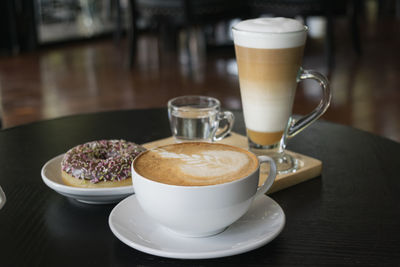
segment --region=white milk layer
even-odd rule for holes
[[[251,130],[259,132],[271,132],[269,133],[283,131],[285,128],[292,111],[292,107],[295,95],[295,91],[297,84],[296,82],[262,83],[249,82],[244,80],[240,80],[240,84],[243,110],[246,127]],[[269,87],[269,91],[265,89]]]
[[[307,29],[303,24],[296,20],[287,18],[279,18],[260,18],[241,21],[233,27],[233,36],[235,44],[243,47],[272,49],[299,47],[305,44]]]
[[[157,153],[162,157],[167,158],[176,159],[180,160],[179,167],[182,172],[193,177],[204,178],[222,177],[238,172],[248,164],[250,160],[246,154],[229,150],[215,150],[203,151],[196,154],[186,155],[188,154],[170,152],[162,149],[157,149],[153,151]]]

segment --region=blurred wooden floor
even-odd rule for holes
[[[128,68],[128,53],[125,39],[117,46],[111,39],[106,39],[48,47],[32,53],[0,58],[0,87],[1,115],[4,128],[31,122],[74,114],[111,110],[159,107],[166,106],[167,100],[178,95],[197,94],[213,96],[221,100],[223,107],[227,109],[241,109],[238,79],[235,73],[234,47],[228,47],[208,50],[203,63],[192,68],[179,62],[175,53],[162,53],[158,47],[157,37],[145,36],[139,39],[138,58],[133,69]],[[376,19],[365,23],[361,33],[363,54],[359,57],[353,50],[346,20],[338,19],[335,26],[336,64],[332,70],[326,69],[323,41],[309,38],[305,52],[304,67],[318,70],[329,76],[333,93],[333,100],[330,108],[323,118],[330,121],[353,126],[400,142],[400,20],[392,19]],[[320,95],[318,85],[311,83],[301,85],[296,96],[294,114],[304,114],[310,111],[318,104]]]

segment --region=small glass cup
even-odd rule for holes
[[[172,135],[177,142],[193,141],[212,142],[221,140],[230,133],[234,123],[234,116],[232,112],[228,111],[221,111],[219,99],[205,96],[181,96],[171,99],[168,103],[168,113]]]

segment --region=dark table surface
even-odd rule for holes
[[[356,129],[323,121],[317,122],[290,141],[289,149],[322,160],[323,164],[322,176],[270,195],[283,209],[286,215],[286,226],[279,236],[261,248],[235,256],[206,260],[181,260],[164,258],[143,253],[125,245],[114,236],[108,227],[108,217],[114,205],[88,205],[67,198],[50,189],[42,182],[40,171],[45,162],[78,144],[93,140],[119,138],[141,143],[167,137],[170,133],[166,109],[153,109],[109,112],[74,116],[30,124],[0,131],[0,183],[7,196],[7,202],[0,212],[0,266],[171,266],[193,265],[204,266],[294,266],[298,265],[319,266],[323,265],[394,266],[400,266],[400,144]],[[234,131],[244,134],[243,114],[237,111]]]

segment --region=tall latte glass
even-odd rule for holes
[[[327,80],[322,74],[309,70],[305,70],[301,68],[303,54],[307,33],[307,27],[294,19],[282,18],[259,18],[242,21],[233,27],[233,35],[239,74],[240,90],[249,146],[250,150],[258,154],[270,155],[276,161],[279,173],[293,172],[297,169],[297,161],[284,152],[287,140],[294,136],[321,116],[326,110],[330,103],[331,95]],[[323,91],[320,103],[312,112],[296,121],[291,116],[297,83],[306,79],[313,79],[319,82]]]

